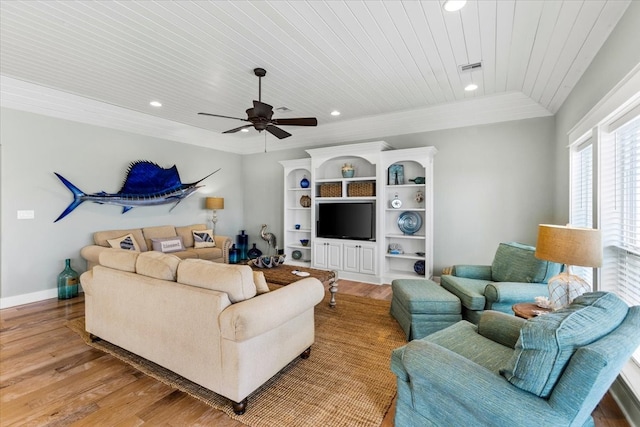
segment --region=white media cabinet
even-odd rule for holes
[[[437,150],[433,147],[423,147],[397,150],[382,141],[305,150],[311,158],[284,161],[280,162],[284,169],[284,248],[288,264],[306,266],[323,269],[337,270],[340,278],[379,284],[388,283],[397,278],[430,278],[433,273],[433,160]],[[316,235],[316,225],[319,205],[328,202],[375,202],[375,241],[321,238]],[[423,222],[417,231],[405,233],[399,227],[400,215]],[[350,185],[374,185],[374,194],[350,196]],[[341,174],[343,164],[351,164],[355,170],[354,176],[346,178]],[[414,264],[418,261],[424,261],[425,277],[414,272]],[[304,195],[310,197],[310,207],[304,207],[300,202]],[[300,182],[305,176],[309,181],[309,188],[302,188]],[[395,199],[400,200],[401,207],[394,207],[391,202]],[[321,191],[323,185],[332,187],[332,192]],[[300,239],[308,239],[310,243],[306,247],[300,243]],[[294,251],[298,251],[299,259],[293,259]],[[415,182],[417,176],[425,179]]]

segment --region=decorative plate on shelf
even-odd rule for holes
[[[301,259],[302,255],[302,252],[298,250],[294,250],[292,253],[292,258],[296,260],[297,260]]]
[[[418,213],[410,211],[406,211],[401,214],[398,219],[398,226],[401,231],[405,234],[412,235],[420,229],[422,225],[422,217]]]

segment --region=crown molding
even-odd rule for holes
[[[0,74],[0,106],[93,125],[239,154],[250,154],[271,151],[309,147],[369,139],[381,139],[386,137],[510,121],[553,115],[550,111],[521,92],[507,92],[502,94],[479,97],[423,108],[330,123],[308,128],[296,128],[293,136],[283,140],[278,140],[269,134],[241,135],[226,135],[108,104],[6,76]]]

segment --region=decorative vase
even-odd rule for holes
[[[240,260],[240,250],[236,248],[237,247],[234,243],[229,251],[229,263],[232,264],[237,264]]]
[[[311,200],[310,196],[306,195],[302,195],[300,199],[300,205],[303,207],[307,208],[311,206]]]
[[[250,259],[254,259],[258,258],[262,255],[262,251],[260,250],[256,247],[256,243],[253,243],[253,244],[252,248],[248,250],[247,254],[249,258]]]
[[[425,276],[425,261],[421,260],[419,260],[415,262],[414,266],[414,270],[417,274]]]
[[[65,268],[58,276],[57,282],[58,292],[58,299],[64,300],[65,299],[69,299],[78,296],[78,290],[79,276],[77,272],[72,269],[70,263],[70,259],[65,259]]]
[[[236,241],[237,247],[240,252],[240,259],[243,260],[247,260],[248,258],[247,254],[248,244],[248,236],[249,235],[245,234],[245,230],[241,230],[241,234],[240,235],[236,235]]]
[[[355,170],[351,163],[345,163],[342,167],[342,174],[343,178],[353,178],[355,173]]]
[[[309,188],[310,183],[306,176],[305,174],[300,182],[300,187],[303,188]]]

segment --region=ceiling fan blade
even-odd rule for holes
[[[198,115],[203,115],[215,117],[225,118],[244,121],[249,121],[249,120],[241,118],[226,116],[208,113],[200,112],[199,111]]]
[[[223,133],[225,134],[230,133],[235,133],[243,129],[253,127],[253,126],[251,123],[250,125],[246,125],[236,128],[222,132]]]
[[[256,116],[261,117],[265,117],[269,119],[270,119],[273,114],[273,108],[271,105],[254,100],[253,102],[254,106],[253,111]]]
[[[317,126],[317,119],[312,117],[306,118],[292,118],[272,119],[271,122],[276,125],[280,125],[303,126]]]
[[[292,135],[291,134],[277,127],[272,125],[268,125],[265,129],[273,135],[280,139],[283,139],[288,137]]]

